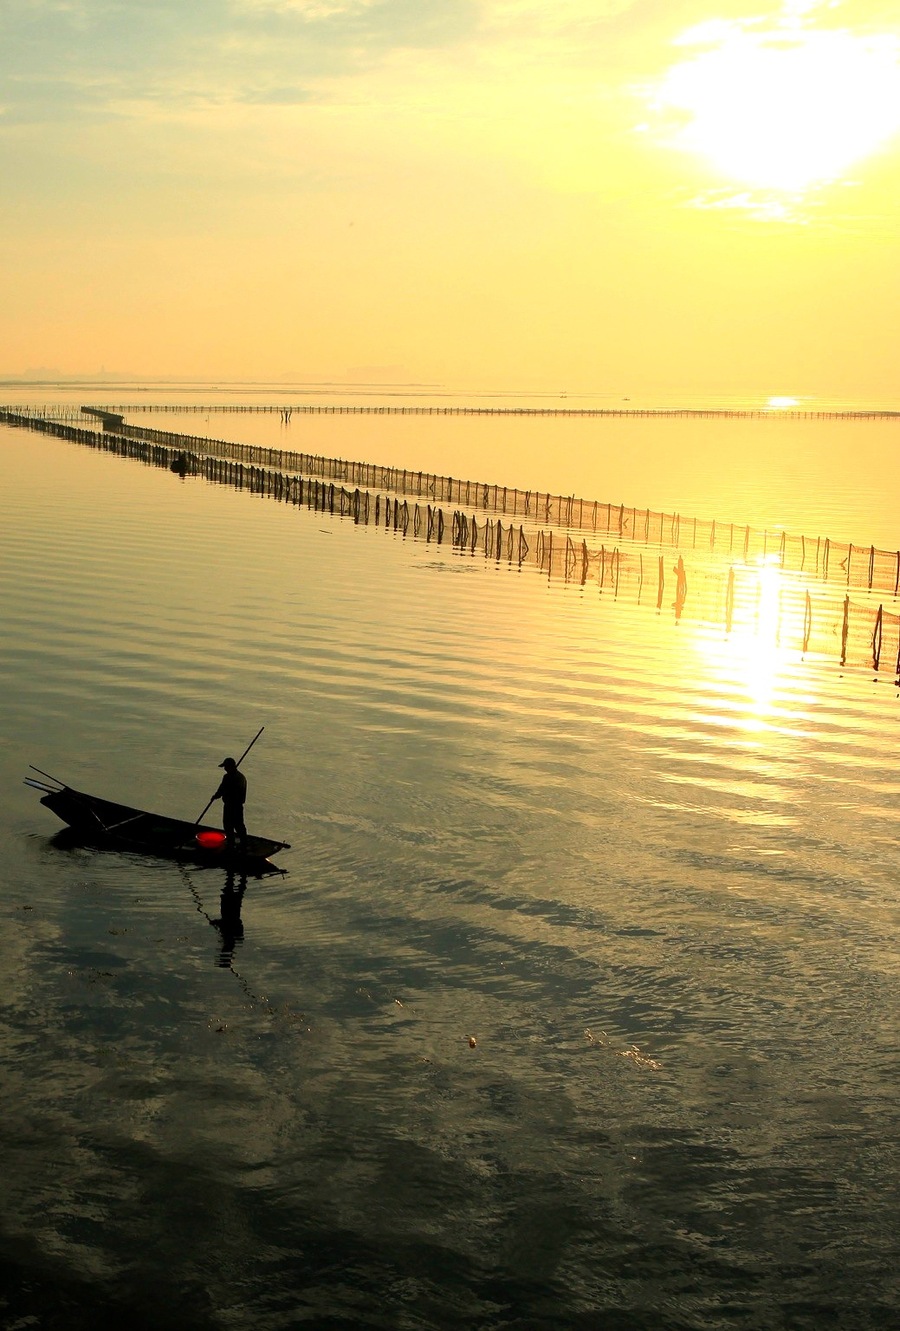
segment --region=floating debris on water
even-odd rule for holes
[[[633,1062],[637,1066],[650,1070],[660,1070],[662,1066],[660,1062],[642,1053],[636,1045],[632,1044],[624,1049],[614,1048],[608,1036],[601,1031],[597,1036],[589,1029],[585,1029],[584,1034],[590,1044],[603,1049],[616,1056],[626,1058]]]

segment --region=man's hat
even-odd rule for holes
[[[219,766],[223,768],[236,767],[236,762],[232,757],[228,757],[222,761]]]

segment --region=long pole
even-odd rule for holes
[[[262,726],[258,732],[236,763],[236,768],[241,766],[240,765],[260,737],[266,727]],[[195,826],[200,823],[214,801],[215,794],[209,801],[195,822]]]

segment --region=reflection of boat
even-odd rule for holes
[[[41,803],[53,811],[82,840],[104,848],[148,854],[206,865],[218,865],[234,871],[253,874],[271,871],[269,856],[289,847],[289,843],[248,834],[243,850],[229,851],[223,832],[212,827],[151,813],[88,795],[57,782],[53,785],[30,779],[25,783],[42,792]]]

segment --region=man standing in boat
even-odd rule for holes
[[[213,799],[223,799],[223,826],[229,850],[237,849],[244,850],[246,845],[246,829],[244,819],[244,808],[247,791],[246,777],[240,771],[234,758],[228,757],[219,765],[224,769],[224,775]]]

